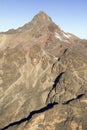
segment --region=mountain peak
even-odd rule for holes
[[[32,21],[33,21],[42,22],[40,23],[45,22],[52,22],[52,20],[45,12],[41,11],[36,15],[35,16]]]
[[[35,16],[47,17],[49,17],[45,12],[41,11]]]
[[[48,16],[44,11],[40,11],[37,15],[43,15]]]

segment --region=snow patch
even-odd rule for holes
[[[62,40],[61,36],[57,33],[55,31],[55,37],[59,39],[60,40]]]
[[[54,56],[54,59],[57,60],[59,60],[57,59],[59,58]]]
[[[64,33],[63,32],[63,36],[69,39],[71,36],[71,35],[67,33],[68,34]]]

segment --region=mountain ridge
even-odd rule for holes
[[[75,42],[76,41],[80,42],[80,38],[79,38],[76,36],[72,34],[64,32],[60,27],[59,29],[59,25],[58,27],[47,14],[41,11],[42,12],[40,12],[36,15],[35,16],[32,20],[32,21],[19,28],[15,30],[12,30],[12,29],[4,33],[3,33],[5,38],[6,37],[7,37],[6,39],[8,39],[8,37],[9,37],[9,40],[8,40],[7,40],[6,47],[7,46],[12,47],[14,44],[14,46],[18,44],[19,45],[24,47],[22,48],[28,48],[28,46],[32,46],[34,44],[38,44],[43,48],[49,52],[51,51],[53,55],[58,55],[60,54],[55,54],[55,52],[58,53],[57,50],[58,48],[58,51],[60,47],[60,52],[63,53],[64,49],[67,48],[71,48],[76,45]],[[13,41],[13,44],[9,44],[12,42],[10,41]],[[24,38],[25,36],[25,40]],[[9,41],[9,43],[7,42]],[[30,42],[31,40],[31,44]],[[58,44],[55,44],[56,43]],[[7,45],[8,44],[10,45]]]
[[[18,32],[21,32],[20,30],[21,30],[22,28],[26,28],[27,29],[28,26],[30,27],[30,25],[32,23],[34,24],[36,20],[39,24],[41,23],[42,24],[44,21],[46,24],[49,24],[49,23],[54,23],[56,27],[57,26],[59,28],[59,30],[63,31],[60,29],[58,25],[55,24],[51,18],[51,17],[48,16],[44,11],[41,11],[33,17],[33,19],[31,20],[32,21],[25,24],[23,26],[17,28],[17,29],[10,29],[7,31],[6,32],[1,32],[1,33],[17,33],[17,30],[18,30]],[[38,24],[36,23],[36,24]],[[41,20],[40,20],[41,19]],[[42,23],[41,22],[42,22]],[[74,35],[74,34],[73,35]]]
[[[41,12],[35,16],[32,21],[17,30],[16,29],[16,33],[10,31],[10,33],[4,33],[0,34],[0,130],[62,130],[86,130],[87,128],[87,86],[87,41],[82,40],[79,38],[69,33],[66,33],[57,26],[44,12]]]

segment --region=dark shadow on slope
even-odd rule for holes
[[[85,95],[86,94],[81,94],[77,96],[77,99],[79,99]]]
[[[66,48],[63,53],[58,59],[59,62],[63,56],[64,55],[67,53],[68,49],[69,48]]]
[[[86,94],[81,94],[79,95],[75,98],[69,100],[62,104],[64,105],[68,104],[75,100],[78,100]]]
[[[65,72],[61,72],[56,78],[52,87],[52,88],[49,93],[47,98],[46,103],[48,103],[49,98],[52,91],[53,90],[57,91],[56,90],[56,87],[58,83],[62,76]]]
[[[55,87],[56,89],[56,86],[59,81],[64,73],[65,72],[63,72],[59,74],[55,80],[53,86],[52,91]]]
[[[0,130],[5,130],[9,128],[10,127],[14,126],[19,125],[24,122],[29,121],[32,117],[33,115],[41,113],[46,111],[52,108],[53,108],[54,105],[57,105],[57,103],[53,102],[55,103],[48,104],[48,105],[44,107],[39,110],[32,111],[29,115],[29,116],[18,121],[11,123],[3,128],[1,129]]]
[[[63,53],[63,56],[68,50],[68,48],[66,48]]]

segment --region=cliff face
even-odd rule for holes
[[[87,128],[87,97],[87,40],[82,40],[72,34],[64,32],[53,22],[51,18],[47,16],[44,12],[40,12],[39,14],[35,16],[31,22],[21,27],[16,30],[10,30],[7,32],[0,34],[0,129],[3,130],[7,129],[10,130],[69,130],[86,130]]]

